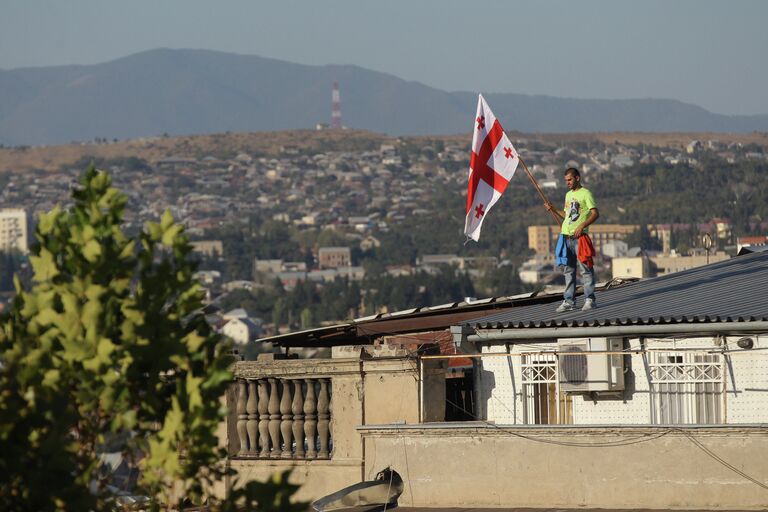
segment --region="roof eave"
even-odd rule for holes
[[[768,333],[768,321],[754,321],[712,322],[633,325],[614,325],[574,327],[512,328],[502,329],[478,329],[475,334],[466,335],[466,340],[470,342],[491,343],[521,340],[543,340],[547,339],[618,336],[652,336],[675,335],[732,335],[762,333]]]

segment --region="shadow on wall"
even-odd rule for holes
[[[475,415],[475,419],[482,420],[487,419],[488,407],[488,402],[493,399],[492,395],[496,385],[495,375],[493,371],[486,370],[479,364],[477,359],[473,359],[474,372],[477,376],[476,389],[480,391],[479,395],[475,402],[476,406]]]

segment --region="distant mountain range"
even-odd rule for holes
[[[201,50],[156,49],[100,64],[0,70],[0,145],[58,144],[97,138],[120,139],[166,134],[173,135],[311,128],[330,121],[331,82],[340,82],[344,125],[394,135],[455,134],[469,132],[476,107],[476,92],[448,92],[351,65],[306,66],[272,59]],[[735,132],[768,131],[768,115],[734,116],[715,114],[694,105],[663,99],[589,100],[515,94],[488,94],[487,100],[506,129],[527,132],[587,132],[604,131],[689,132]]]

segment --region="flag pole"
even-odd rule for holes
[[[550,202],[543,192],[538,183],[530,171],[522,158],[518,154],[519,161],[522,165],[528,177],[537,191],[543,201],[545,205],[550,204]],[[562,222],[561,220],[554,211],[548,210],[556,224],[559,226]]]

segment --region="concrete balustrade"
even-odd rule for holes
[[[407,350],[378,347],[335,347],[331,358],[289,359],[267,356],[254,361],[238,361],[232,367],[234,380],[227,394],[228,417],[219,434],[228,451],[228,465],[240,475],[216,491],[223,495],[227,493],[228,485],[238,487],[252,480],[264,481],[277,472],[292,469],[291,481],[301,485],[298,499],[311,500],[361,481],[368,474],[366,464],[380,469],[383,454],[365,450],[363,437],[358,429],[365,424],[414,424],[444,418],[444,373],[422,368]],[[419,392],[419,382],[422,376],[427,384],[424,394]]]
[[[270,377],[258,379],[237,378],[236,415],[236,430],[239,447],[235,455],[246,458],[321,459],[330,459],[332,442],[330,425],[331,415],[331,383],[329,378],[308,378],[300,379]]]

